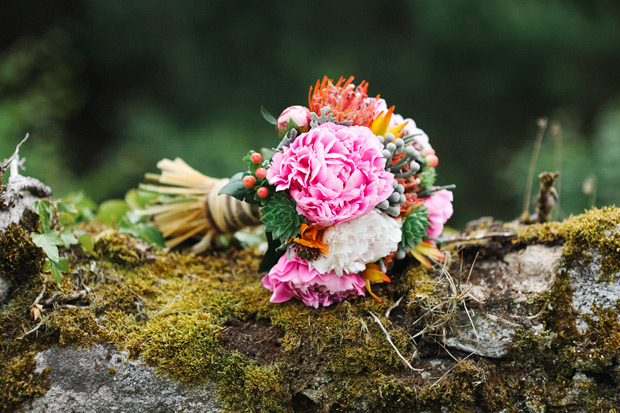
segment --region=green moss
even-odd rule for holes
[[[31,240],[29,233],[19,225],[14,224],[10,224],[0,236],[0,267],[0,274],[16,283],[22,282],[29,277],[42,271],[45,258],[44,253]]]
[[[48,375],[49,377],[49,368],[39,373],[35,372],[36,362],[34,359],[34,353],[32,352],[23,352],[9,358],[5,356],[0,364],[0,390],[3,396],[0,399],[0,411],[10,412],[15,410],[24,402],[32,398],[43,395],[49,386]]]
[[[0,411],[14,411],[24,402],[29,399],[44,394],[49,385],[48,377],[50,372],[46,370],[39,373],[35,371],[36,363],[33,356],[41,349],[46,347],[45,340],[32,340],[23,334],[34,326],[28,318],[28,302],[34,300],[34,296],[26,290],[22,295],[17,297],[5,306],[0,313]]]
[[[137,241],[126,234],[123,234],[113,230],[105,230],[96,237],[94,241],[94,249],[96,253],[100,255],[106,260],[129,267],[140,265],[143,261],[144,257],[136,248]]]
[[[619,228],[620,222],[620,209],[614,206],[599,209],[595,208],[587,211],[580,215],[570,217],[562,223],[557,222],[533,225],[520,232],[517,241],[525,243],[538,242],[551,243],[564,242],[563,257],[570,262],[578,260],[588,263],[590,259],[590,250],[595,248],[604,258],[601,264],[602,268],[602,279],[611,281],[620,270],[620,232]]]
[[[604,378],[603,382],[620,382],[612,367],[619,364],[618,345],[620,338],[616,311],[597,310],[589,322],[589,334],[579,335],[571,308],[572,293],[567,273],[559,274],[551,290],[536,297],[530,305],[539,315],[544,327],[541,331],[523,330],[515,335],[517,347],[512,360],[493,362],[455,352],[458,362],[452,361],[441,345],[443,328],[449,328],[454,305],[460,302],[446,284],[446,277],[415,264],[401,274],[393,274],[393,283],[372,288],[385,302],[362,297],[316,310],[294,300],[279,304],[269,303],[270,292],[263,288],[257,270],[261,254],[254,250],[214,252],[204,257],[156,251],[116,231],[89,226],[99,259],[95,261],[79,253],[69,256],[70,270],[59,288],[46,274],[31,276],[0,314],[2,383],[10,390],[0,395],[0,410],[14,409],[25,400],[45,391],[47,374],[34,373],[33,354],[54,345],[86,346],[102,342],[112,343],[156,367],[158,373],[192,386],[215,381],[220,396],[231,409],[242,411],[288,411],[303,407],[311,411],[438,411],[442,406],[452,411],[558,408],[562,400],[575,400],[593,411],[607,406],[618,397],[598,381],[578,380],[578,372]],[[602,240],[608,239],[619,218],[617,209],[594,210],[561,224],[534,225],[521,235],[520,242],[566,242],[565,260],[585,256],[576,249],[581,242],[607,253]],[[239,325],[259,325],[278,333],[266,337],[271,347],[261,347],[270,357],[226,344],[221,338],[233,321]],[[427,359],[443,358],[451,369],[427,377],[406,367],[370,313],[377,315],[395,346],[416,367],[423,365],[429,374],[434,371],[424,363]],[[22,336],[40,322],[30,316],[30,305],[46,285],[45,300],[57,292],[55,304],[43,309],[44,322],[34,335]],[[71,303],[63,302],[88,286],[89,292]],[[415,343],[410,337],[425,327],[431,329]],[[388,318],[384,315],[401,295],[404,299]],[[247,346],[263,345],[250,341]]]

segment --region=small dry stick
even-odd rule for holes
[[[22,335],[19,339],[22,339],[31,334],[35,332],[47,321],[49,317],[46,317],[42,319],[42,321],[37,324],[34,328],[27,332]]]
[[[391,307],[386,310],[385,317],[386,319],[389,318],[391,311],[399,306],[403,298],[403,296],[401,296]]]
[[[43,288],[41,292],[30,307],[30,313],[34,320],[35,321],[39,319],[41,319],[41,312],[43,308],[43,307],[39,302],[43,297],[45,293],[46,289],[46,285],[44,284],[43,283]]]
[[[534,175],[535,169],[536,164],[542,141],[548,122],[547,118],[539,118],[537,124],[539,129],[536,138],[534,149],[532,155],[527,181],[526,190],[523,208],[522,219],[525,221],[529,219],[529,206],[531,197],[532,183]]]
[[[413,371],[417,371],[419,372],[424,370],[422,369],[417,369],[412,367],[411,365],[398,350],[392,341],[389,334],[383,325],[378,317],[373,313],[369,311],[369,313],[373,318],[375,322],[379,325],[381,329],[384,333],[389,343],[393,348],[397,354],[405,364],[408,367]]]
[[[560,212],[560,193],[561,183],[562,161],[563,140],[561,124],[557,121],[554,121],[551,126],[551,132],[554,139],[554,147],[555,145],[554,158],[555,169],[561,176],[557,179],[556,186],[556,190],[558,198],[555,210],[558,213],[554,214],[556,220],[559,216]]]
[[[88,296],[88,290],[82,290],[75,293],[70,294],[62,299],[58,299],[59,295],[60,294],[56,293],[52,297],[45,300],[41,302],[43,307],[47,307],[51,306],[55,304],[69,304],[73,302],[77,301],[81,298]]]
[[[531,217],[531,222],[543,223],[549,221],[550,215],[554,208],[558,203],[559,197],[554,185],[558,178],[559,174],[558,172],[550,173],[552,172],[544,172],[539,175],[540,185],[540,192],[537,199],[537,213]]]

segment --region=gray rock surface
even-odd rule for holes
[[[0,307],[8,295],[10,290],[10,284],[3,276],[2,278],[2,274],[0,271]]]
[[[445,344],[450,347],[463,351],[476,354],[480,356],[494,358],[501,358],[506,356],[509,352],[513,336],[516,328],[521,326],[518,324],[490,314],[480,313],[475,313],[470,310],[471,322],[464,312],[457,315],[457,321],[462,327],[456,330],[453,334],[446,337]]]
[[[51,387],[44,396],[33,400],[23,407],[26,412],[188,412],[222,412],[220,403],[216,399],[214,386],[188,387],[157,376],[152,368],[146,366],[139,362],[128,360],[126,354],[118,352],[112,347],[97,345],[90,349],[76,349],[55,347],[40,353],[36,357],[38,372],[50,367],[50,377]]]
[[[469,316],[463,308],[456,313],[458,327],[448,332],[445,341],[445,345],[463,351],[490,358],[502,358],[508,355],[511,348],[513,335],[518,328],[524,327],[537,329],[543,327],[532,317],[525,317],[521,310],[521,303],[525,302],[531,293],[541,293],[550,289],[561,264],[562,247],[558,246],[531,245],[520,251],[508,253],[499,261],[494,260],[477,262],[475,268],[488,275],[488,278],[481,277],[471,280],[471,294],[482,305],[482,309],[469,310]],[[504,310],[497,312],[498,302]]]
[[[574,267],[567,270],[570,275],[569,283],[573,291],[573,296],[572,307],[581,315],[587,315],[597,319],[592,310],[593,306],[603,309],[616,308],[616,304],[620,298],[620,273],[614,274],[609,281],[602,278],[603,272],[601,268],[601,262],[604,258],[595,248],[588,251],[592,258],[591,262],[587,265],[579,261]],[[587,324],[582,317],[578,317],[576,322],[579,333],[584,333],[587,329]]]
[[[33,178],[18,175],[15,177],[11,177],[8,184],[3,186],[0,183],[0,233],[4,231],[10,224],[18,224],[25,212],[33,210],[33,204],[43,196],[47,196],[51,195],[51,189],[37,180]],[[11,284],[0,271],[0,306],[8,296],[11,288]]]

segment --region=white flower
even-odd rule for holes
[[[404,136],[413,135],[415,136],[413,138],[416,144],[414,146],[421,152],[427,149],[433,149],[429,142],[429,138],[427,134],[422,130],[417,127],[415,121],[410,118],[405,119],[400,115],[394,113],[390,121],[390,126],[400,125],[405,122],[408,122],[403,129]]]
[[[327,229],[323,235],[323,241],[330,253],[320,255],[318,259],[308,262],[309,266],[322,273],[333,271],[338,275],[360,273],[366,269],[366,263],[374,262],[388,255],[397,249],[402,235],[401,230],[402,220],[392,218],[373,208],[371,212],[355,219],[337,224]]]

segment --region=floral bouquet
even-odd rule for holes
[[[452,192],[434,185],[438,160],[426,134],[411,120],[394,113],[394,106],[388,108],[386,102],[378,96],[368,98],[366,81],[355,87],[352,77],[334,82],[326,77],[310,88],[308,106],[290,106],[276,119],[263,110],[264,117],[275,125],[280,142],[275,149],[249,153],[244,159],[248,165],[248,171],[236,175],[219,190],[219,194],[227,194],[259,209],[260,213],[251,212],[263,222],[269,246],[260,269],[269,272],[262,280],[264,286],[272,292],[271,301],[276,303],[298,298],[307,305],[316,307],[342,301],[348,297],[369,294],[378,299],[371,291],[371,282],[391,281],[385,273],[392,262],[409,254],[427,266],[444,259],[435,242],[452,212]]]

